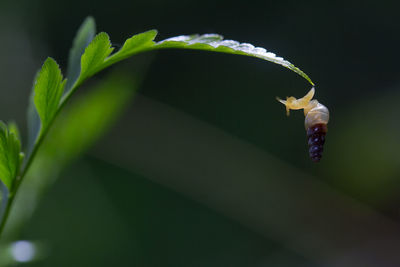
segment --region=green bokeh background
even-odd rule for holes
[[[307,82],[298,75],[277,65],[252,58],[196,51],[162,51],[146,53],[113,67],[111,71],[136,77],[139,69],[145,69],[137,95],[109,132],[77,160],[72,161],[45,193],[32,217],[19,232],[18,239],[43,241],[48,248],[48,256],[28,266],[360,266],[358,259],[372,257],[371,266],[384,266],[379,255],[391,255],[391,249],[386,246],[387,236],[400,237],[396,229],[400,221],[400,119],[400,73],[399,60],[400,26],[397,1],[349,1],[343,2],[305,1],[121,1],[2,1],[0,6],[0,118],[5,121],[16,120],[26,138],[26,110],[34,74],[48,55],[54,57],[65,72],[69,49],[76,30],[87,15],[95,16],[98,30],[107,32],[116,46],[131,35],[154,28],[159,30],[158,40],[183,34],[216,32],[232,39],[263,47],[289,60],[308,74],[316,85],[316,98],[330,108],[331,116],[323,160],[315,165],[308,158],[302,114],[294,111],[287,119],[283,106],[274,100],[276,96],[303,96],[309,89]],[[358,239],[382,244],[383,252],[376,252],[376,259],[358,246]],[[90,85],[103,82],[108,70],[86,84],[73,100],[90,91]],[[372,235],[358,233],[348,242],[343,242],[356,225]],[[277,184],[276,196],[257,200],[259,196],[272,195]],[[322,227],[305,233],[306,225]],[[361,256],[348,255],[344,252],[360,251]],[[329,236],[331,226],[336,237]],[[395,258],[388,263],[398,263]]]

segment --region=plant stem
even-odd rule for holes
[[[14,193],[11,193],[8,197],[7,206],[1,221],[0,224],[0,238],[5,227],[7,219],[8,219],[12,204],[13,204],[16,194],[21,183],[26,174],[29,169],[36,154],[43,141],[43,139],[47,134],[49,126],[46,131],[45,131],[39,136],[38,140],[35,145],[20,176],[16,179],[16,183],[14,188],[13,189]],[[58,111],[51,122],[52,123],[57,115]]]
[[[63,97],[59,106],[54,116],[49,123],[49,125],[39,136],[33,148],[32,152],[27,159],[26,164],[25,164],[21,174],[16,180],[15,186],[10,194],[4,198],[8,197],[7,205],[5,210],[4,215],[1,219],[0,226],[0,239],[3,232],[10,213],[11,208],[18,190],[32,163],[44,139],[52,125],[54,121],[60,112],[72,95],[76,88],[84,82],[88,77],[84,80],[76,82],[68,93]]]

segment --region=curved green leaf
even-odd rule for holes
[[[142,52],[160,49],[184,49],[201,50],[248,56],[255,57],[281,65],[304,77],[311,85],[315,85],[310,78],[305,73],[288,61],[265,49],[260,47],[256,47],[248,43],[241,43],[231,40],[224,40],[222,35],[214,34],[192,35],[185,35],[169,38],[159,42],[153,41],[157,34],[157,30],[151,30],[133,36],[126,41],[121,49],[116,53],[108,57],[112,51],[111,44],[108,35],[104,33],[98,34],[86,50],[82,57],[82,71],[79,80],[81,82],[93,75],[97,72],[111,65],[131,56]]]
[[[139,34],[133,36],[127,40],[121,50],[107,58],[103,57],[104,62],[100,63],[100,59],[97,63],[96,67],[89,75],[81,74],[80,80],[85,79],[96,72],[117,62],[127,58],[133,55],[141,52],[159,49],[184,49],[201,50],[249,56],[258,58],[281,65],[289,69],[303,77],[312,85],[314,84],[308,75],[288,61],[265,49],[260,47],[256,47],[248,43],[241,43],[231,40],[224,40],[222,35],[214,34],[192,35],[185,35],[169,38],[159,42],[155,42],[153,41],[157,34],[157,30],[152,30]],[[111,45],[102,44],[104,45],[103,50],[106,51]],[[96,47],[98,46],[94,40],[91,44]],[[102,38],[107,39],[103,35]]]
[[[305,73],[288,61],[265,49],[260,47],[256,47],[248,43],[242,43],[232,40],[223,40],[223,36],[216,34],[205,34],[201,35],[184,35],[166,39],[155,44],[154,48],[168,48],[187,49],[202,50],[249,56],[258,58],[272,62],[283,66],[295,72],[304,78],[313,85],[315,84],[311,80]]]
[[[47,128],[57,112],[65,83],[66,80],[63,81],[63,77],[60,68],[53,58],[48,58],[43,65],[41,71],[40,71],[34,86],[34,102],[42,124],[41,131],[42,132],[47,129]]]

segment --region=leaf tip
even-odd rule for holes
[[[95,27],[95,20],[93,16],[89,15],[90,16],[87,16],[84,20],[82,24],[82,27],[88,26],[93,27]]]
[[[155,38],[158,34],[158,30],[154,29],[152,29],[148,31],[145,33],[149,33],[152,37],[152,40],[156,39]]]
[[[60,72],[61,74],[61,70],[57,62],[56,61],[56,60],[51,57],[47,57],[44,63],[43,64],[42,70],[40,72],[44,71],[45,70],[47,71],[46,67],[47,68],[58,69]],[[39,75],[40,77],[40,74]]]

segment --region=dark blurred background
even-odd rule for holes
[[[46,248],[41,259],[25,265],[34,266],[364,266],[400,266],[398,251],[400,247],[400,134],[400,70],[399,63],[400,25],[396,1],[156,1],[58,1],[40,0],[0,1],[0,116],[3,121],[16,120],[26,138],[26,110],[34,75],[48,55],[55,58],[65,73],[69,49],[76,31],[87,15],[96,18],[97,30],[107,32],[116,47],[131,35],[151,29],[159,30],[158,40],[182,34],[203,33],[219,33],[227,38],[260,46],[290,61],[307,73],[316,85],[316,98],[330,108],[331,118],[323,159],[318,165],[308,158],[303,112],[293,112],[286,118],[284,107],[275,100],[276,96],[303,96],[311,86],[298,75],[280,66],[254,58],[198,51],[169,50],[146,53],[132,58],[93,78],[74,97],[71,102],[89,92],[92,85],[102,82],[110,72],[121,72],[128,76],[144,75],[138,85],[138,93],[109,131],[91,149],[69,164],[52,186],[48,186],[31,217],[11,240],[30,240],[41,243]],[[80,121],[83,132],[87,122]]]

